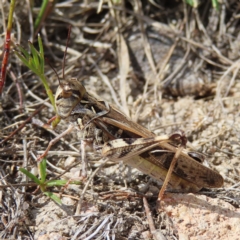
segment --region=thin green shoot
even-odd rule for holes
[[[39,174],[39,178],[38,178],[30,172],[27,170],[23,168],[20,168],[20,171],[28,177],[34,182],[35,182],[43,193],[57,203],[61,205],[61,199],[53,193],[48,191],[47,192],[47,188],[52,187],[60,187],[65,186],[68,182],[68,180],[54,179],[56,180],[46,180],[47,174],[47,162],[45,157],[40,163],[39,161],[38,168]],[[76,184],[78,185],[82,183],[79,181],[70,181],[70,184]]]
[[[42,41],[40,35],[38,35],[38,39],[39,51],[36,49],[30,41],[28,43],[30,47],[30,55],[24,48],[19,45],[15,46],[18,48],[15,51],[15,53],[18,57],[23,63],[25,65],[39,77],[43,84],[45,88],[46,92],[53,107],[55,112],[56,112],[55,100],[52,92],[49,86],[46,78],[44,72],[44,66],[45,62],[44,57],[44,51]]]

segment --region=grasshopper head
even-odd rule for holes
[[[55,102],[58,115],[63,119],[68,117],[77,104],[81,101],[86,91],[85,87],[79,82],[78,82],[76,78],[73,78],[69,80],[61,80],[60,83],[59,87],[57,89],[55,96]]]
[[[71,30],[71,26],[69,26],[68,36],[62,64],[62,77],[61,81],[56,71],[53,69],[55,72],[58,78],[59,83],[59,87],[57,89],[55,96],[55,102],[57,113],[62,119],[67,118],[71,113],[78,103],[80,103],[83,97],[86,92],[86,90],[82,84],[75,78],[73,78],[69,80],[65,80],[64,72],[66,57],[68,44],[69,42]]]

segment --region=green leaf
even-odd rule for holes
[[[16,51],[14,51],[14,52],[23,63],[29,68],[30,68],[28,61],[27,59],[26,61],[26,58],[18,52]]]
[[[40,10],[34,23],[34,31],[36,34],[36,30],[39,30],[39,28],[43,21],[45,20],[46,16],[48,16],[49,12],[49,9],[53,8],[56,1],[50,0],[41,0],[42,4]]]
[[[80,181],[70,181],[70,184],[81,185],[83,183]]]
[[[194,8],[197,8],[199,4],[198,0],[184,0],[185,2]]]
[[[51,180],[47,182],[46,185],[48,187],[58,186],[62,186],[66,185],[69,181],[67,180]],[[82,183],[79,181],[71,181],[70,180],[70,184],[80,185]]]
[[[41,185],[41,181],[34,175],[25,169],[23,168],[18,169],[24,174],[34,181],[36,184]]]
[[[17,47],[27,60],[28,58],[29,60],[30,55],[21,45],[17,44]]]
[[[57,196],[51,192],[44,192],[44,194],[53,200],[60,205],[62,205],[61,199]]]
[[[218,0],[212,0],[212,4],[213,8],[215,8],[218,12],[219,10],[219,5]]]
[[[69,181],[67,180],[51,180],[47,182],[46,185],[47,187],[58,186],[63,186]]]
[[[41,183],[44,183],[46,179],[47,174],[46,171],[46,158],[42,158],[44,159],[38,164],[40,179],[41,177]]]
[[[32,55],[33,55],[33,64],[35,69],[38,70],[39,73],[41,73],[41,70],[39,66],[40,66],[39,59],[39,55],[40,55],[36,49],[34,48],[33,44],[29,41],[28,43],[30,47]]]
[[[38,35],[38,42],[39,48],[40,58],[40,62],[41,72],[44,73],[44,67],[45,63],[44,56],[44,51],[43,44],[39,33]]]
[[[31,70],[35,73],[37,74],[35,67],[34,69],[33,58],[30,56],[28,59],[28,65],[29,65]]]

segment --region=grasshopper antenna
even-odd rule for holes
[[[62,68],[62,77],[64,80],[65,75],[64,77],[65,73],[64,73],[66,58],[67,50],[69,42],[71,31],[71,25],[69,25],[68,35],[67,40],[66,46],[63,59]]]
[[[71,30],[71,25],[69,25],[68,35],[67,40],[66,47],[64,53],[63,61],[62,66],[62,77],[64,80],[65,75],[64,77],[65,73],[64,73],[66,58],[67,50],[69,42]],[[49,65],[55,73],[59,82],[59,85],[61,85],[60,80],[60,78],[57,72],[51,64],[49,60],[46,57],[45,59]]]
[[[60,80],[59,76],[57,72],[52,65],[49,60],[50,59],[45,58],[45,60],[51,68],[55,73],[59,82],[59,86],[60,84]]]

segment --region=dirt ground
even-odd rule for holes
[[[6,83],[0,102],[0,214],[0,239],[176,239],[210,239],[214,240],[239,239],[240,233],[240,191],[239,184],[240,126],[239,103],[240,96],[239,53],[240,49],[239,26],[239,16],[240,6],[237,1],[228,1],[220,4],[219,11],[213,8],[210,1],[204,1],[195,9],[180,1],[128,1],[120,3],[102,2],[58,1],[39,30],[44,44],[45,56],[60,76],[62,72],[62,61],[66,44],[69,24],[72,28],[66,61],[65,76],[78,78],[91,95],[114,106],[127,115],[133,120],[158,135],[169,135],[179,129],[183,130],[188,139],[187,150],[201,152],[205,158],[204,165],[220,173],[224,179],[224,186],[219,189],[203,189],[197,193],[174,193],[168,189],[160,205],[156,204],[157,196],[162,183],[135,169],[122,164],[109,162],[101,168],[94,177],[83,195],[83,190],[87,180],[83,181],[81,185],[70,184],[63,189],[55,187],[48,190],[61,195],[62,202],[61,206],[48,198],[28,182],[25,176],[18,171],[19,167],[24,167],[33,173],[37,173],[36,157],[46,149],[50,140],[68,128],[69,123],[62,120],[55,130],[48,130],[25,120],[42,106],[46,106],[33,117],[45,123],[55,115],[53,108],[47,99],[47,94],[38,77],[23,65],[15,54],[11,52]],[[73,131],[62,139],[51,148],[47,157],[47,178],[78,179],[81,168],[81,156],[79,134]],[[16,8],[12,33],[12,41],[27,48],[27,40],[32,40],[37,48],[36,38],[32,30],[33,22],[39,11],[38,1],[30,13],[28,1],[18,1]],[[102,163],[100,151],[89,149],[86,154],[89,164],[87,176],[90,176]],[[9,5],[8,1],[2,1],[0,26],[2,30],[0,41],[3,50],[4,36],[4,25],[7,21]],[[45,73],[54,94],[59,84],[56,74],[46,62]],[[24,127],[7,141],[1,142],[24,123]],[[75,214],[79,198],[82,199],[80,214]],[[149,212],[151,217],[147,218]]]

